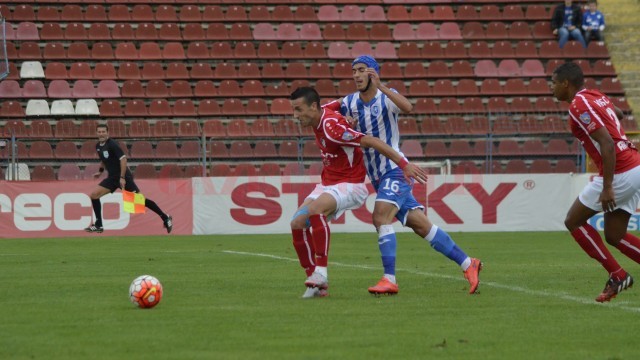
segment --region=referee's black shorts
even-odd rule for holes
[[[106,188],[112,193],[120,187],[120,177],[108,177],[100,182],[99,186]],[[126,191],[135,192],[139,192],[139,189],[135,183],[132,176],[125,176],[126,183],[125,188]]]

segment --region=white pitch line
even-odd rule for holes
[[[482,281],[481,285],[523,293],[529,295],[553,298],[569,301],[587,305],[615,308],[636,313],[640,313],[640,307],[626,306],[624,302],[603,303],[599,303],[590,298],[584,298],[561,293],[551,292],[538,290],[534,290],[518,286],[512,286],[490,281]],[[399,268],[395,270],[417,275],[448,280],[463,281],[467,281],[460,277],[435,273],[418,271]],[[221,252],[230,254],[251,256],[258,257],[262,257],[293,262],[298,262],[298,259],[291,258],[268,254],[226,250]],[[338,263],[340,262],[330,262],[328,263],[335,266],[373,270],[379,270],[378,266]]]

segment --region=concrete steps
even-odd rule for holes
[[[598,3],[599,10],[604,14],[607,25],[605,31],[605,39],[610,55],[626,94],[627,99],[633,111],[640,109],[640,26],[638,26],[638,14],[640,14],[640,2],[637,0],[599,0]]]

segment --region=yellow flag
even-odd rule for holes
[[[122,192],[123,196],[123,207],[125,212],[132,213],[145,213],[146,208],[145,205],[145,199],[144,195],[140,193],[136,193],[123,190]]]

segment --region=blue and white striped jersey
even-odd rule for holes
[[[366,103],[361,100],[358,92],[353,93],[343,98],[340,110],[341,114],[350,116],[357,120],[355,130],[368,135],[376,137],[384,141],[395,150],[401,154],[399,147],[399,142],[400,136],[398,126],[398,116],[401,111],[385,94],[378,90],[375,97],[370,102]],[[377,181],[387,172],[397,168],[397,165],[372,148],[363,148],[367,173],[371,181]],[[395,92],[396,90],[390,89]]]

